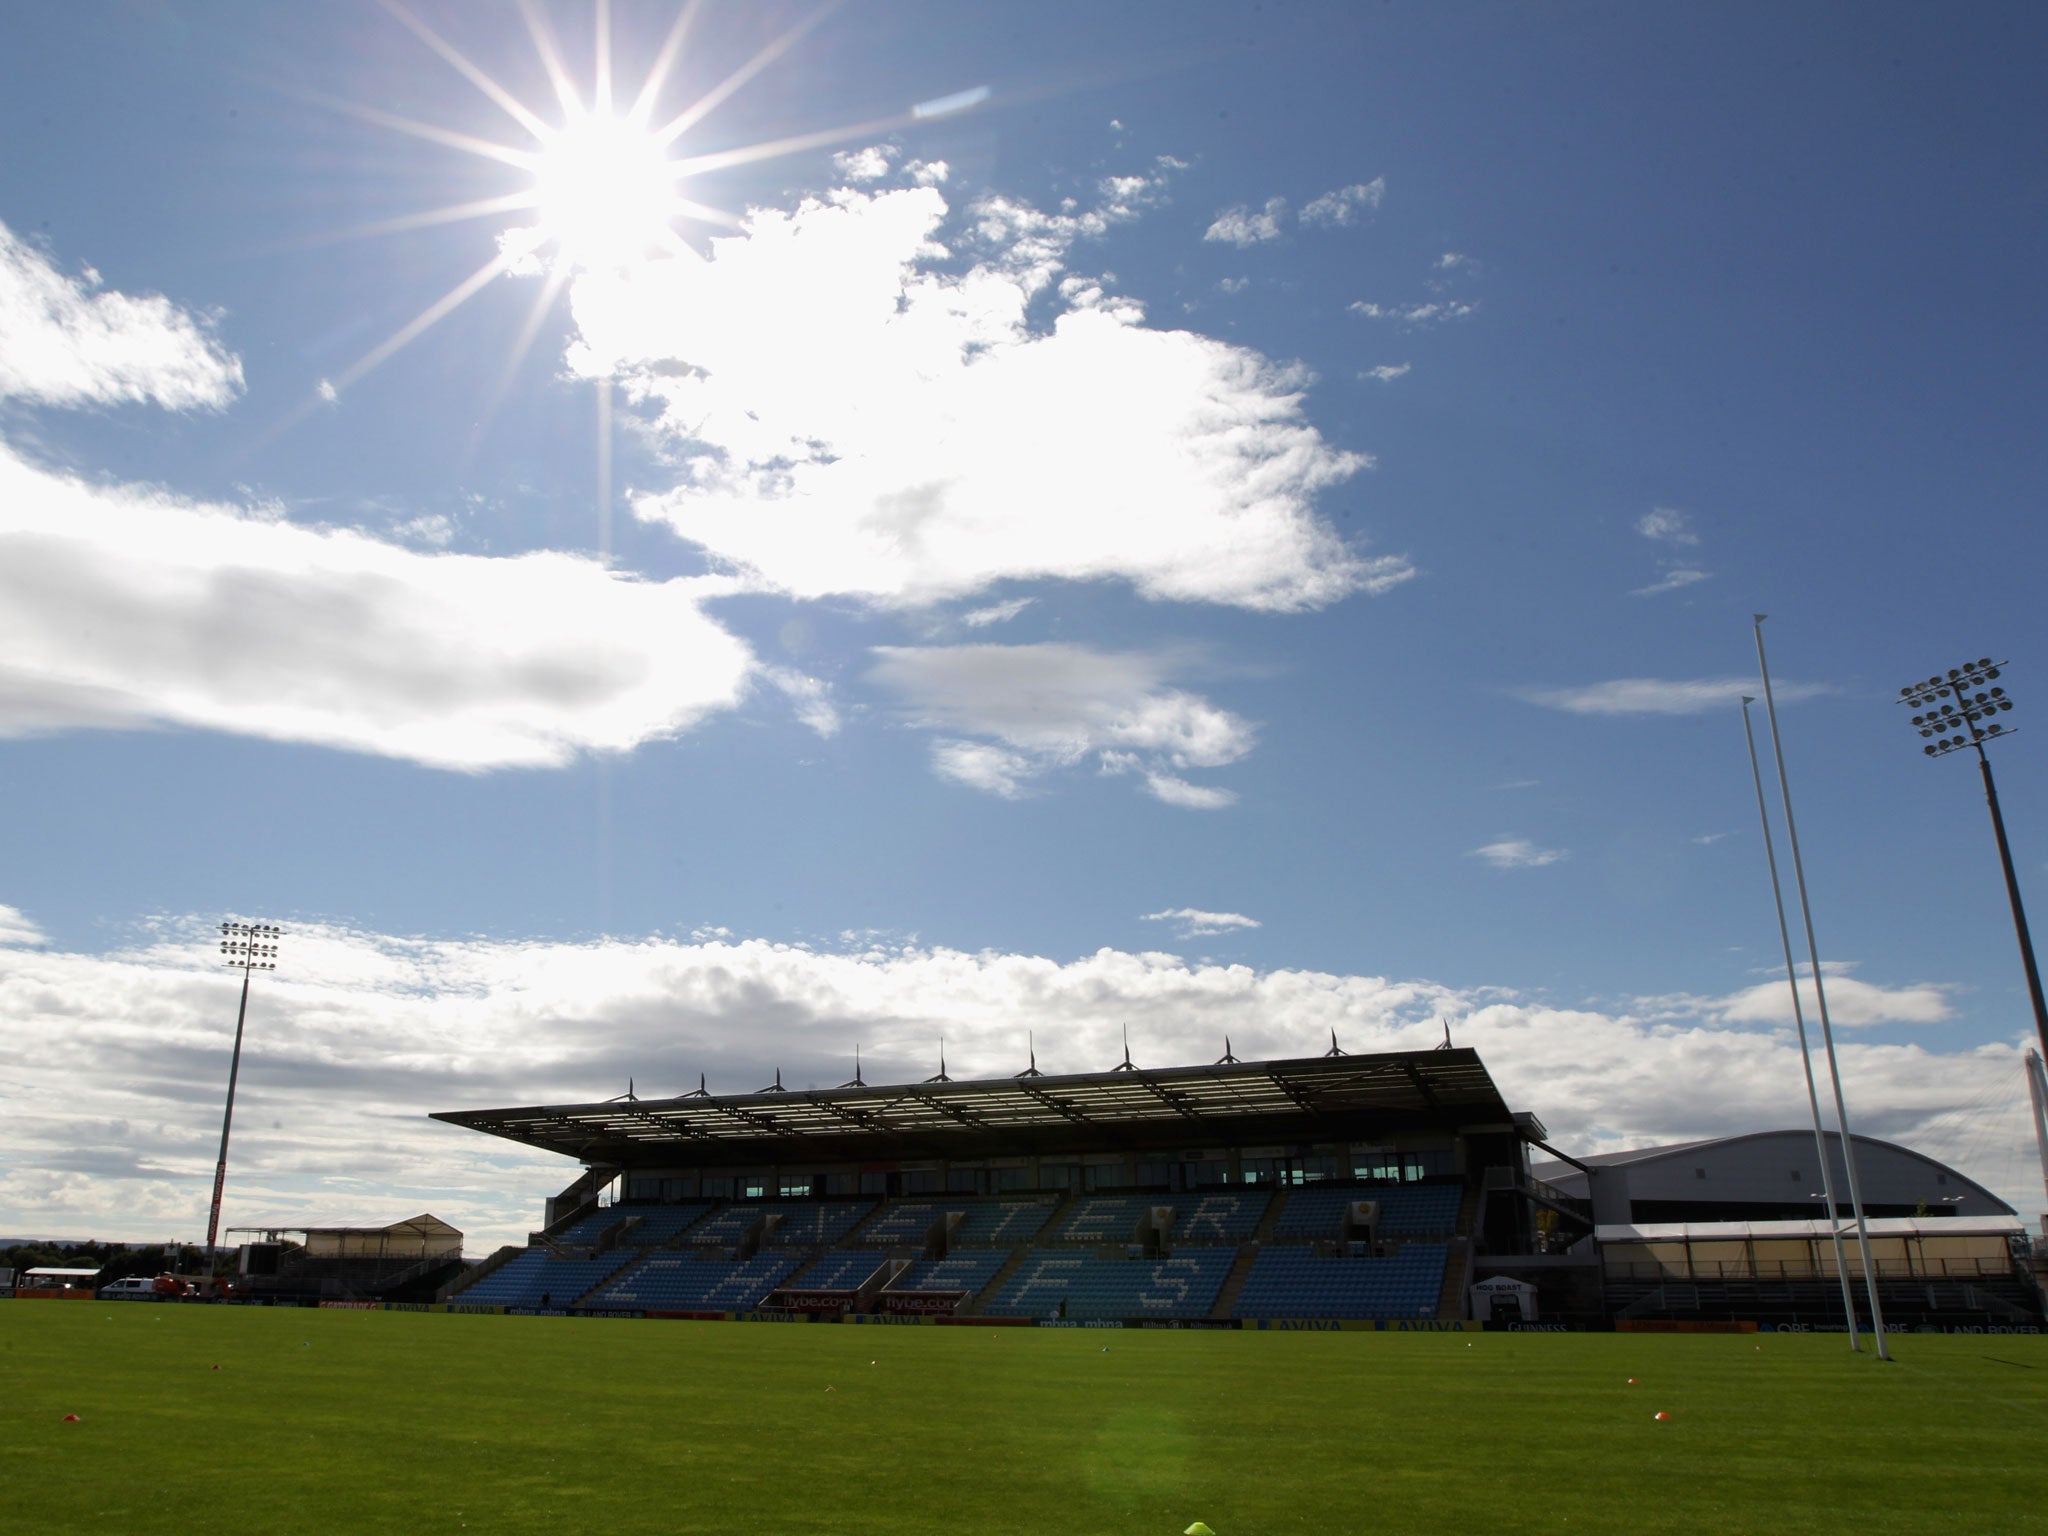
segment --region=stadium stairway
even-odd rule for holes
[[[1450,1244],[1445,1262],[1444,1273],[1435,1315],[1440,1319],[1458,1319],[1466,1316],[1465,1299],[1466,1282],[1471,1265],[1471,1241],[1469,1237],[1461,1237]]]
[[[959,1307],[958,1316],[984,1316],[986,1307],[1003,1292],[1016,1272],[1033,1252],[1033,1245],[1027,1242],[1014,1248],[1004,1263],[982,1290]],[[1070,1191],[1052,1207],[1051,1213],[1038,1230],[1042,1232],[1060,1232],[1082,1198]]]
[[[1277,1197],[1271,1200],[1250,1240],[1241,1247],[1236,1261],[1219,1294],[1209,1316],[1219,1319],[1227,1319],[1234,1315],[1234,1308],[1260,1252],[1274,1237],[1286,1202],[1285,1198]]]
[[[985,1316],[986,1306],[1007,1287],[1011,1279],[1033,1251],[1028,1244],[1013,1249],[987,1285],[958,1307],[958,1316]]]
[[[505,1245],[476,1265],[467,1268],[444,1284],[436,1293],[436,1302],[445,1302],[459,1297],[460,1292],[481,1281],[528,1251],[528,1247],[523,1245]]]
[[[1258,1243],[1250,1243],[1240,1247],[1232,1267],[1217,1295],[1208,1315],[1214,1319],[1229,1319],[1233,1314],[1233,1309],[1260,1252]]]

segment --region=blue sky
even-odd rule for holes
[[[2030,1212],[2041,1200],[2017,1059],[2032,1025],[1973,768],[1922,760],[1897,688],[1968,657],[2011,658],[2025,728],[2042,563],[2043,20],[2022,8],[1039,5],[986,18],[936,4],[495,7],[47,6],[8,18],[0,119],[0,958],[0,1230],[166,1237],[202,1226],[235,992],[209,941],[225,916],[283,923],[285,962],[253,1003],[228,1221],[392,1219],[427,1207],[483,1240],[519,1231],[569,1171],[423,1120],[430,1109],[766,1084],[909,1076],[1020,1067],[1028,1029],[1048,1070],[1153,1062],[1352,1049],[1469,1042],[1570,1151],[1800,1123],[1804,1110],[1735,696],[1755,686],[1749,615],[1763,610],[1855,1125],[1953,1160]],[[2048,875],[2048,788],[2029,730],[1996,757],[2023,883]],[[621,131],[595,106],[605,55]],[[633,156],[666,160],[651,200]]]

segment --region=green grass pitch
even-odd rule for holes
[[[1716,1533],[2041,1532],[2048,1519],[2048,1337],[1896,1336],[1892,1364],[1852,1354],[1840,1336],[1278,1333],[803,1326],[0,1301],[0,1528],[43,1536],[232,1533],[825,1533],[1178,1533],[1199,1519],[1221,1536],[1327,1533]]]

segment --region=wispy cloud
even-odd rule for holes
[[[19,909],[10,905],[0,904],[0,946],[36,946],[48,942],[42,930]]]
[[[1229,932],[1256,929],[1262,926],[1259,920],[1232,912],[1214,912],[1191,908],[1178,908],[1140,915],[1142,921],[1175,923],[1181,937],[1205,936]]]
[[[755,666],[747,646],[704,614],[702,603],[735,587],[727,578],[638,581],[585,558],[556,552],[497,558],[422,552],[352,531],[297,527],[268,510],[186,501],[154,489],[93,485],[34,467],[0,446],[0,738],[87,728],[187,727],[328,746],[461,770],[562,764],[583,752],[617,751],[675,733],[741,700]]]
[[[1656,542],[1686,546],[1697,546],[1701,540],[1691,527],[1688,515],[1681,510],[1665,507],[1656,507],[1638,519],[1637,530],[1642,536]]]
[[[1676,508],[1657,506],[1637,520],[1636,529],[1641,536],[1670,550],[1694,550],[1702,543],[1688,514]],[[1697,565],[1697,556],[1685,555],[1661,560],[1662,573],[1655,582],[1632,590],[1631,596],[1647,597],[1677,590],[1710,579],[1713,573]]]
[[[1632,589],[1631,596],[1649,596],[1680,589],[1710,579],[1712,573],[1696,568],[1682,567],[1667,571],[1658,581],[1640,588]]]
[[[98,274],[87,268],[75,277],[60,273],[44,253],[0,225],[0,398],[13,397],[50,405],[152,403],[171,410],[220,409],[243,391],[242,362],[215,339],[211,318],[197,316],[159,295],[132,295],[103,288]]]
[[[1568,857],[1568,850],[1543,848],[1526,839],[1508,838],[1471,850],[1469,856],[1481,858],[1497,868],[1508,869],[1539,868],[1559,862]]]
[[[1138,774],[1149,792],[1166,803],[1193,809],[1218,809],[1236,798],[1225,790],[1190,783],[1181,776],[1187,769],[1225,766],[1251,751],[1255,737],[1250,723],[1170,684],[1171,660],[1151,653],[1111,653],[1073,644],[880,647],[869,679],[900,696],[914,724],[947,734],[934,745],[933,763],[940,775],[1009,798],[1018,798],[1047,773],[1092,762],[1098,772]]]
[[[1364,215],[1378,209],[1386,193],[1384,177],[1377,177],[1369,183],[1355,184],[1326,193],[1312,200],[1301,209],[1299,219],[1303,225],[1314,227],[1341,227],[1353,225]]]
[[[1734,705],[1746,694],[1755,695],[1760,687],[1754,678],[1729,678],[1682,680],[1625,678],[1573,687],[1522,689],[1517,695],[1528,702],[1581,715],[1688,715]],[[1803,701],[1832,691],[1828,685],[1774,682],[1774,695],[1780,703]]]
[[[973,610],[961,615],[960,622],[969,628],[981,628],[1008,621],[1016,617],[1038,600],[1031,597],[1021,597]]]
[[[1381,382],[1389,382],[1404,376],[1411,371],[1412,364],[1404,362],[1399,364],[1386,364],[1363,370],[1359,375],[1361,379],[1370,379]]]
[[[1262,210],[1254,212],[1243,204],[1221,211],[1204,233],[1204,241],[1226,243],[1241,248],[1278,239],[1281,235],[1280,221],[1286,212],[1287,204],[1284,198],[1275,197],[1267,201]]]
[[[1147,326],[1141,306],[1066,268],[1074,249],[1139,216],[1159,195],[1162,167],[1142,176],[1103,178],[1096,206],[1049,213],[1009,199],[985,198],[956,213],[935,187],[838,191],[788,212],[754,209],[740,234],[711,240],[710,256],[657,261],[630,275],[584,275],[572,287],[575,371],[614,378],[645,416],[647,430],[679,466],[673,486],[636,494],[632,508],[764,584],[803,599],[843,593],[891,606],[926,607],[1013,579],[1124,580],[1148,598],[1280,611],[1318,608],[1357,592],[1383,591],[1414,574],[1400,557],[1365,555],[1318,513],[1317,499],[1370,465],[1367,456],[1333,446],[1306,418],[1307,372],[1203,335]]]
[[[1351,311],[1367,319],[1390,321],[1406,327],[1420,327],[1465,318],[1476,312],[1478,303],[1446,299],[1441,299],[1404,304],[1386,305],[1367,301],[1355,301],[1348,306]]]

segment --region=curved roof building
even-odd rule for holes
[[[1778,1130],[1587,1156],[1567,1162],[1533,1163],[1530,1175],[1566,1195],[1591,1201],[1594,1222],[1601,1225],[1810,1219],[1827,1215],[1817,1147],[1812,1130]],[[1905,1146],[1858,1134],[1854,1140],[1862,1200],[1867,1217],[1987,1218],[2016,1216],[2010,1206],[1959,1171]],[[1849,1193],[1838,1134],[1826,1135],[1837,1213],[1849,1214]]]

